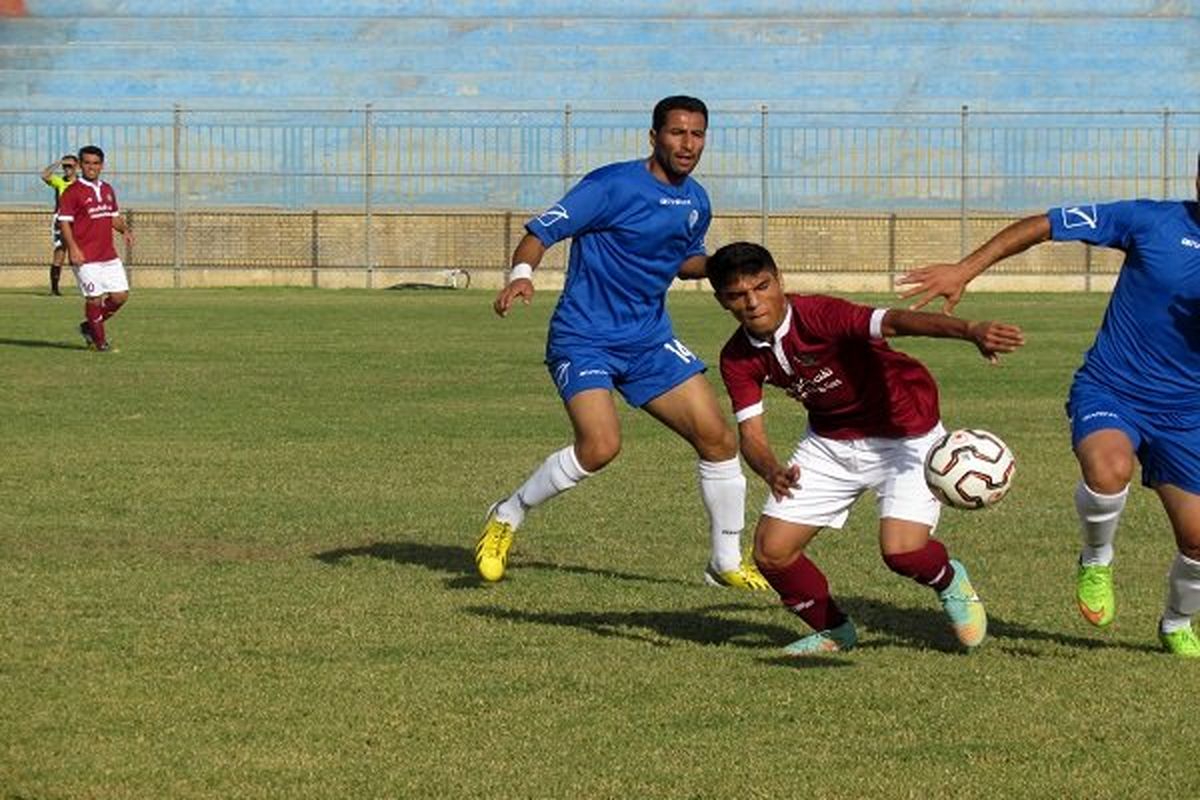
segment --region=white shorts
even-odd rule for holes
[[[130,289],[122,261],[118,258],[103,262],[90,262],[74,268],[75,277],[81,293],[86,298],[98,297],[108,293],[126,292]]]
[[[798,524],[842,528],[853,504],[868,488],[878,495],[879,516],[917,522],[936,528],[942,506],[927,487],[924,477],[924,459],[930,447],[946,431],[940,422],[935,428],[921,436],[901,439],[874,437],[852,440],[835,440],[808,433],[799,443],[789,462],[800,467],[799,487],[794,489],[789,498],[779,501],[769,494],[763,511],[764,515]]]

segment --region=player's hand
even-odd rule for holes
[[[1025,343],[1023,332],[1018,326],[990,321],[970,323],[969,329],[971,340],[975,343],[981,354],[991,363],[998,363],[999,354],[1013,352]]]
[[[68,247],[68,256],[71,264],[75,266],[82,266],[85,262],[84,254],[78,246]]]
[[[775,499],[781,501],[789,497],[792,490],[799,487],[800,467],[794,464],[784,468],[780,468],[773,470],[767,481],[770,490]]]
[[[495,313],[502,317],[506,316],[518,298],[526,305],[530,305],[534,292],[534,287],[531,279],[519,278],[512,281],[498,293],[494,301],[493,306]]]
[[[900,293],[900,299],[917,298],[910,306],[911,311],[922,308],[938,296],[946,297],[942,309],[943,313],[950,314],[961,299],[969,278],[960,263],[942,263],[929,265],[915,269],[903,275],[896,281],[899,285],[910,286]]]
[[[134,235],[132,231],[127,229],[127,230],[123,232],[123,237],[124,241],[127,246],[132,246],[135,240]]]

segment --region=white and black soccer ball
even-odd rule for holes
[[[925,460],[925,479],[932,493],[944,504],[961,509],[978,509],[990,506],[1002,499],[1009,491],[1015,469],[1015,460],[1011,449],[995,434],[979,429],[958,429],[950,432],[938,439],[930,449]]]

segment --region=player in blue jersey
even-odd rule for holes
[[[1142,469],[1142,483],[1157,492],[1173,528],[1178,549],[1168,573],[1165,610],[1158,625],[1163,648],[1179,656],[1200,657],[1200,644],[1190,620],[1200,609],[1200,203],[1137,200],[1063,207],[1013,223],[958,263],[932,265],[909,272],[900,282],[913,285],[902,294],[918,298],[916,308],[939,296],[945,297],[944,310],[951,311],[970,280],[995,263],[1043,241],[1077,241],[1124,250],[1125,259],[1096,338],[1075,375],[1067,403],[1073,447],[1083,475],[1075,490],[1075,503],[1081,523],[1082,546],[1077,575],[1077,602],[1082,615],[1094,626],[1110,625],[1115,611],[1112,567],[1114,538],[1137,457]],[[1200,162],[1195,186],[1200,199]]]
[[[526,224],[526,233],[515,249],[508,283],[495,297],[494,310],[503,318],[518,300],[528,305],[534,294],[532,276],[548,248],[570,236],[572,240],[565,286],[550,322],[545,361],[574,430],[574,443],[550,455],[515,491],[492,506],[475,552],[480,575],[489,582],[502,579],[512,538],[528,510],[573,487],[611,462],[620,451],[621,433],[613,389],[684,438],[698,453],[700,492],[709,516],[712,553],[703,576],[709,584],[765,591],[770,587],[741,551],[746,482],[739,462],[735,437],[703,372],[706,365],[676,337],[665,308],[666,292],[676,277],[699,279],[705,276],[704,238],[711,219],[710,199],[691,175],[703,152],[708,122],[707,107],[695,97],[675,96],[662,99],[653,111],[650,157],[607,165],[590,172],[557,203]]]

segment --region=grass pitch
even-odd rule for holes
[[[1076,478],[1061,401],[1103,310],[1103,295],[969,295],[960,313],[1022,324],[1030,344],[992,369],[966,343],[908,339],[896,345],[924,359],[940,381],[945,424],[997,431],[1017,452],[1016,488],[995,510],[944,513],[940,535],[968,566],[991,615],[990,639],[977,654],[959,654],[932,594],[888,572],[876,554],[874,503],[862,501],[844,531],[823,533],[811,551],[860,629],[861,648],[843,656],[787,661],[777,649],[805,631],[770,599],[702,585],[707,538],[690,449],[643,414],[623,408],[624,453],[608,470],[529,516],[501,585],[476,580],[471,552],[484,509],[569,438],[569,428],[540,361],[552,294],[500,321],[490,313],[490,292],[272,290],[139,291],[110,327],[120,354],[85,353],[75,335],[79,300],[0,292],[0,487],[0,798],[585,797],[1188,797],[1200,792],[1193,745],[1195,666],[1157,653],[1154,632],[1173,546],[1165,516],[1148,490],[1133,491],[1118,541],[1118,619],[1110,631],[1092,630],[1077,615],[1072,598],[1077,532],[1070,498]],[[711,364],[733,323],[703,291],[671,296],[678,335]],[[786,453],[805,426],[800,408],[777,391],[767,398],[776,450]],[[750,523],[766,491],[751,475]]]

